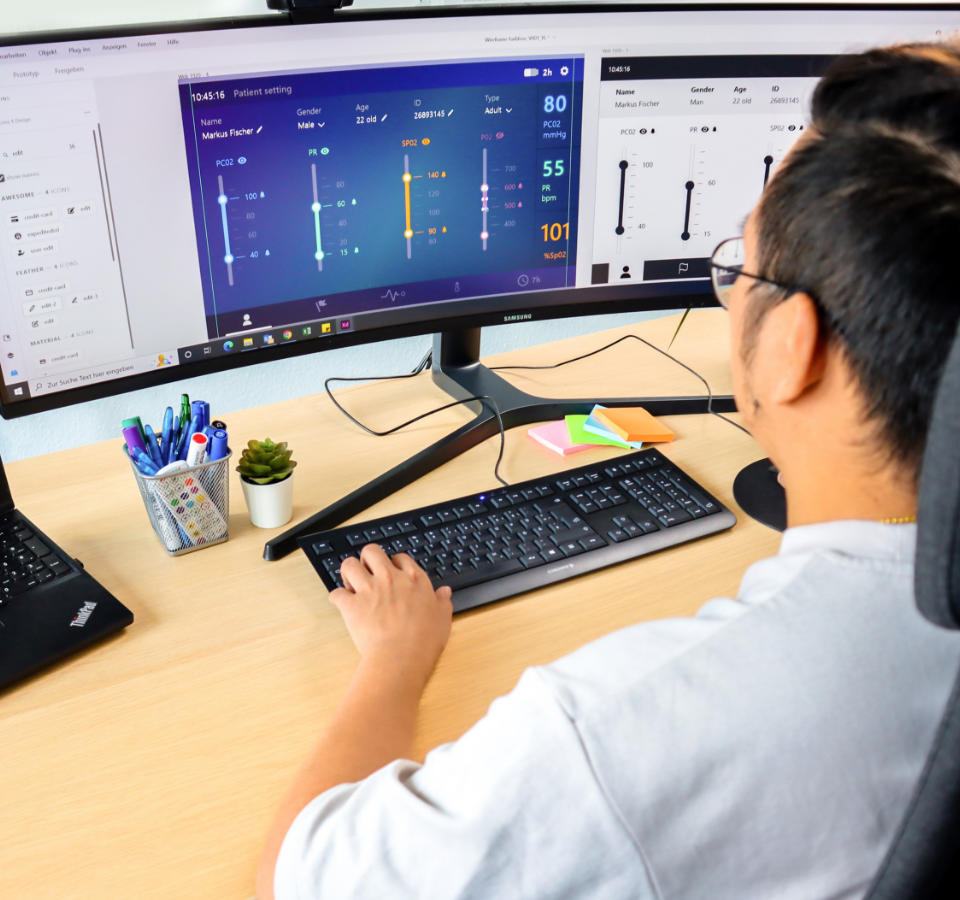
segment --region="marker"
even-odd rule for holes
[[[206,453],[208,442],[206,435],[201,432],[196,432],[191,436],[186,459],[187,465],[191,467],[199,465],[203,462],[204,457]]]
[[[217,429],[213,431],[213,436],[209,451],[211,462],[226,457],[229,452],[228,443],[228,433],[222,429]]]
[[[204,427],[209,426],[210,424],[210,406],[209,402],[203,401],[199,401],[201,408],[203,412],[203,423]]]
[[[209,424],[209,404],[202,401],[196,400],[191,402],[191,421],[199,414],[201,417],[201,432],[203,426]]]
[[[139,432],[142,444],[145,444],[145,434],[140,417],[134,417],[123,420],[121,424],[121,428],[124,429],[131,427],[136,427]]]
[[[164,464],[162,460],[156,434],[154,432],[151,426],[148,424],[144,426],[146,438],[146,449],[152,460],[159,470]]]
[[[188,394],[183,393],[181,397],[180,419],[181,423],[189,422],[191,418],[191,403]]]
[[[129,451],[136,448],[142,451],[146,449],[145,443],[138,428],[133,424],[123,428],[123,435]]]
[[[160,451],[160,459],[165,464],[169,458],[169,452],[174,420],[173,411],[171,407],[167,407],[164,417],[162,429],[162,441]]]
[[[226,430],[228,426],[223,421],[219,420],[215,420],[209,424],[215,429]]]

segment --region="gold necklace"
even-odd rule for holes
[[[886,518],[876,520],[882,524],[903,524],[914,523],[917,519],[916,515],[907,516]]]

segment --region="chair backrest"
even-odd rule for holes
[[[867,900],[930,900],[949,887],[945,878],[953,878],[960,840],[960,675],[959,671],[923,772],[898,833],[867,894]],[[942,628],[960,629],[960,335],[958,331],[939,386],[923,460],[920,486],[915,581],[916,602],[923,616]]]

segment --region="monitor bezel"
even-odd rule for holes
[[[623,296],[626,286],[608,285],[500,295],[511,298],[535,297],[538,303],[527,306],[520,303],[498,311],[468,311],[461,315],[446,314],[437,319],[336,334],[325,339],[274,346],[267,352],[241,354],[137,374],[10,403],[0,403],[0,417],[8,420],[197,377],[310,354],[395,339],[502,324],[625,313],[719,306],[709,288],[685,296],[679,308],[676,296]],[[620,4],[539,4],[534,6],[434,7],[405,9],[363,10],[344,9],[318,23],[330,27],[346,22],[467,17],[500,17],[518,15],[580,15],[588,13],[649,13],[675,11],[914,11],[959,10],[960,3],[758,3]],[[255,16],[97,27],[0,35],[0,47],[97,39],[269,27],[298,27],[289,14]]]

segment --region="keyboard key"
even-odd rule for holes
[[[520,492],[525,500],[533,500],[539,498],[540,495],[538,490],[531,488],[527,488],[529,489],[524,489]]]
[[[14,536],[18,541],[23,542],[33,537],[33,533],[28,529],[24,528],[20,530],[15,532]]]
[[[454,513],[459,519],[468,518],[474,514],[468,505],[458,505],[453,508]]]
[[[47,555],[50,553],[50,549],[37,538],[32,538],[24,542],[25,546],[34,553],[38,557],[42,557]]]
[[[559,488],[564,492],[568,492],[574,489],[575,485],[573,480],[569,478],[559,479],[556,483]]]
[[[681,509],[673,512],[668,511],[659,517],[661,522],[668,527],[688,521],[691,521],[693,517],[688,513]]]
[[[384,535],[380,528],[372,528],[364,531],[364,534],[368,542],[377,542],[383,539]]]
[[[603,480],[602,476],[600,472],[586,472],[585,475],[589,482],[593,484],[600,482]]]
[[[596,533],[589,525],[583,524],[583,525],[561,531],[553,535],[551,541],[555,544],[559,544],[568,541],[575,541]]]
[[[611,540],[618,544],[628,539],[628,536],[624,530],[620,529],[615,529],[607,532]]]
[[[351,532],[346,534],[346,539],[350,546],[360,546],[367,542],[363,532]]]
[[[503,495],[495,497],[491,497],[489,503],[496,509],[503,509],[511,505],[511,502],[508,497]]]
[[[42,571],[37,573],[36,577],[37,577],[41,584],[52,580],[56,577],[53,572],[45,569]]]
[[[390,524],[385,524],[380,527],[383,537],[386,538],[394,537],[400,534],[400,529],[396,525]]]
[[[410,519],[405,519],[397,522],[397,527],[402,534],[409,534],[417,531],[418,529],[414,521]]]
[[[585,550],[593,550],[607,545],[607,542],[603,538],[598,535],[594,534],[581,539],[579,542]]]
[[[532,553],[527,553],[518,558],[525,568],[533,568],[542,565],[546,562],[538,552]]]
[[[321,556],[331,553],[332,549],[330,543],[326,541],[314,543],[312,546],[313,551],[316,555]]]
[[[537,488],[538,492],[541,497],[546,497],[550,496],[554,494],[554,490],[548,485],[542,485]]]
[[[482,502],[474,502],[467,505],[473,515],[478,515],[488,511],[488,507]]]
[[[565,557],[571,557],[585,552],[584,548],[576,541],[571,541],[560,544],[559,548]]]
[[[552,547],[546,547],[539,552],[545,562],[551,562],[563,558],[562,552],[559,548],[551,546]]]
[[[429,513],[419,517],[424,527],[429,528],[434,528],[440,524],[440,518],[435,514]]]
[[[442,523],[447,523],[451,522],[456,521],[457,517],[453,511],[448,509],[439,511],[437,515]]]

